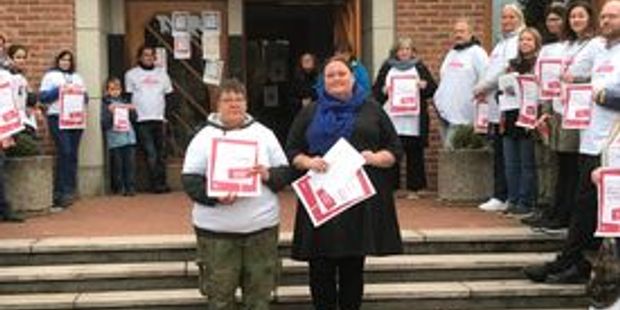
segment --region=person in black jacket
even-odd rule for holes
[[[299,62],[294,75],[291,88],[290,101],[292,115],[296,115],[299,110],[303,107],[317,99],[317,95],[314,87],[317,82],[319,72],[318,67],[318,61],[316,56],[310,53],[304,53],[299,57]]]
[[[402,142],[406,156],[407,177],[406,192],[403,196],[415,200],[418,196],[417,191],[424,189],[427,185],[425,169],[424,149],[428,144],[429,125],[428,100],[432,98],[437,88],[437,84],[428,69],[420,59],[416,57],[412,39],[404,37],[399,39],[396,45],[392,49],[391,56],[382,66],[373,87],[373,95],[380,103],[384,104],[384,108],[390,117]],[[416,96],[419,98],[419,111],[407,114],[396,113],[392,107],[391,100],[392,78],[401,76],[414,76],[417,81],[419,92]],[[400,172],[399,165],[394,165],[394,172],[395,190],[400,187],[399,180]]]

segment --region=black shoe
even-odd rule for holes
[[[135,190],[131,189],[132,190],[127,190],[123,192],[123,196],[126,196],[131,197],[136,195],[136,194]]]
[[[546,229],[553,230],[558,230],[568,228],[569,224],[568,220],[565,220],[557,218],[553,218],[543,223],[542,227]]]
[[[589,272],[580,269],[577,265],[574,264],[569,267],[561,271],[554,273],[548,274],[545,282],[553,284],[579,284],[586,283],[589,278]]]
[[[0,221],[11,222],[17,223],[21,223],[25,221],[25,219],[23,216],[12,211],[8,211],[6,212],[0,216]]]
[[[551,271],[550,264],[546,263],[548,264],[538,265],[532,265],[524,267],[522,271],[523,271],[524,275],[530,280],[534,282],[540,283],[545,282],[548,276],[548,275]]]
[[[520,220],[522,224],[523,224],[534,227],[539,227],[540,223],[544,221],[544,213],[541,211],[535,211],[532,215],[525,217]]]
[[[154,189],[153,192],[157,194],[167,193],[171,191],[170,187],[166,185],[162,185],[164,186],[159,186]]]

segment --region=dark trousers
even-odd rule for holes
[[[513,204],[530,209],[535,206],[537,195],[537,177],[535,151],[535,141],[531,138],[524,138],[526,137],[517,138],[510,136],[503,136],[503,151],[504,158],[505,176],[508,192],[508,201]]]
[[[337,309],[344,310],[355,310],[360,309],[362,301],[364,282],[363,273],[365,257],[326,258],[322,257],[309,260],[309,276],[312,299],[314,308],[318,310],[333,310]]]
[[[135,191],[135,147],[132,145],[113,148],[109,150],[112,167],[112,187],[115,192],[131,192]]]
[[[600,166],[600,160],[598,156],[579,155],[579,167],[578,190],[576,200],[576,205],[573,211],[569,226],[568,235],[561,253],[557,262],[563,267],[568,267],[572,265],[577,265],[582,271],[587,272],[590,264],[585,259],[584,252],[597,251],[601,243],[601,239],[594,237],[597,221],[597,207],[598,203],[597,194],[597,188],[591,180],[591,175],[592,171]]]
[[[146,157],[149,175],[151,190],[153,190],[167,186],[166,177],[166,159],[164,121],[145,121],[137,123],[137,133],[140,146],[144,152]]]
[[[421,137],[409,136],[399,136],[405,153],[406,161],[406,189],[412,191],[417,191],[426,188],[427,184],[425,168],[424,147],[424,142]],[[396,178],[396,189],[400,189],[400,164],[396,163],[393,167]]]
[[[494,176],[494,188],[492,197],[500,200],[505,202],[507,200],[508,192],[504,163],[504,155],[503,140],[502,135],[499,134],[499,125],[495,124],[490,124],[490,139],[493,146],[494,152],[494,168],[493,172]]]
[[[5,155],[1,150],[0,153],[0,216],[5,215],[10,211],[10,205],[7,199],[5,189],[4,183],[5,181]]]
[[[579,162],[579,154],[577,153],[557,152],[558,164],[558,175],[555,190],[555,200],[549,215],[551,217],[559,220],[568,222],[570,219],[572,214],[576,207],[576,203],[575,203],[578,184],[579,172],[578,166]]]
[[[52,115],[48,117],[48,126],[56,147],[56,161],[54,177],[53,196],[55,201],[72,198],[75,195],[77,184],[78,151],[83,130],[69,129],[71,130],[61,130],[59,127],[58,115]]]

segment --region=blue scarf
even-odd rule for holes
[[[306,133],[310,154],[324,155],[336,142],[341,137],[348,139],[351,137],[359,109],[365,100],[366,96],[366,92],[355,84],[352,97],[345,101],[336,98],[328,94],[323,87],[319,92],[316,110]]]

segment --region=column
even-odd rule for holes
[[[369,73],[373,81],[381,65],[388,55],[390,49],[393,44],[396,32],[395,25],[395,0],[363,0],[362,5],[362,29],[363,51],[362,60],[370,72]]]

